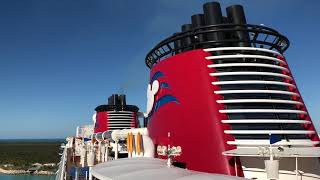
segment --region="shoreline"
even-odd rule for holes
[[[30,173],[30,171],[24,170],[7,170],[0,167],[0,174],[11,175],[28,175],[26,174],[33,175],[54,175],[55,173],[51,171],[35,171],[34,173]]]

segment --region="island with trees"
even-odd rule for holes
[[[65,141],[60,139],[50,139],[28,140],[0,140],[0,173],[7,174],[31,174],[52,175],[56,172],[60,158],[59,154],[60,150],[60,145]]]

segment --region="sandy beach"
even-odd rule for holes
[[[25,170],[7,170],[0,167],[0,173],[3,174],[13,175],[20,174],[30,174],[30,172]],[[36,171],[32,174],[39,175],[53,175],[56,173],[49,171]]]

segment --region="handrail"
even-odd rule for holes
[[[234,58],[250,58],[261,59],[268,60],[284,64],[286,64],[286,62],[277,58],[272,57],[268,56],[258,55],[242,54],[235,54],[233,55],[227,55],[211,56],[207,56],[206,59],[209,60],[221,60],[221,59],[225,60],[229,59],[234,60]]]
[[[212,25],[204,26],[187,31],[183,32],[177,33],[167,38],[156,45],[147,55],[145,59],[146,65],[150,68],[155,64],[165,57],[169,55],[173,55],[178,54],[180,50],[187,49],[189,50],[202,48],[204,47],[208,48],[219,47],[226,47],[231,44],[244,42],[252,45],[255,47],[263,47],[270,50],[275,50],[282,54],[288,48],[290,43],[287,38],[276,31],[270,28],[264,26],[248,24],[219,24],[217,25]],[[197,42],[196,37],[199,35],[206,35],[219,32],[223,33],[242,32],[250,34],[249,39],[245,40],[237,39],[237,38],[212,41]],[[175,47],[173,43],[187,38],[191,38],[192,43],[187,45],[183,45],[180,47]],[[263,40],[258,40],[258,35],[265,36],[270,37]]]
[[[297,87],[293,84],[284,82],[276,81],[272,81],[256,80],[234,80],[232,81],[223,81],[211,82],[212,85],[231,85],[248,84],[266,84],[277,85],[286,86],[294,88],[296,88]]]
[[[279,94],[290,95],[299,97],[301,96],[297,93],[289,91],[275,90],[244,90],[238,89],[240,90],[222,90],[214,91],[215,94],[242,94],[259,93],[264,93],[269,94],[267,93],[274,94]]]
[[[256,124],[263,123],[261,124],[270,123],[285,123],[292,124],[290,123],[305,124],[311,124],[311,121],[306,120],[302,120],[284,119],[234,119],[230,120],[221,120],[222,123],[233,124],[233,123],[238,124],[244,123],[245,124],[252,123]]]
[[[211,73],[208,75],[213,76],[233,76],[237,75],[236,76],[242,75],[253,76],[251,75],[255,76],[260,75],[265,76],[269,76],[285,78],[291,80],[293,80],[293,78],[287,75],[279,73],[267,72],[251,71],[236,71],[234,72],[225,72]]]
[[[315,131],[307,130],[224,130],[224,133],[227,134],[249,134],[253,135],[262,134],[315,134]]]
[[[289,100],[275,99],[228,99],[226,100],[218,100],[215,102],[222,104],[239,103],[273,103],[290,104],[297,104],[303,106],[305,105],[302,102],[298,101]]]
[[[59,180],[64,180],[66,170],[67,152],[67,148],[65,147],[63,151],[63,153],[61,157],[61,159],[57,173],[56,178],[54,179]]]
[[[227,113],[225,114],[234,113],[285,113],[302,114],[307,114],[307,112],[305,111],[299,110],[283,109],[228,109],[226,110],[219,110],[220,113]]]
[[[268,64],[260,63],[227,63],[225,64],[210,64],[206,66],[209,68],[216,68],[233,67],[258,67],[271,68],[276,69],[283,70],[287,72],[288,72],[290,71],[286,68],[281,66]]]
[[[217,48],[210,48],[204,49],[205,52],[209,52],[226,51],[240,51],[238,50],[247,51],[255,51],[266,52],[272,54],[278,55],[278,56],[282,57],[284,56],[280,53],[276,51],[271,50],[262,48],[248,47],[219,47]]]

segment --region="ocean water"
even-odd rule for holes
[[[49,176],[33,175],[6,175],[0,174],[0,180],[55,180],[55,176]]]

